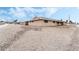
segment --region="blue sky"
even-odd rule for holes
[[[20,21],[30,20],[35,16],[40,16],[48,18],[58,19],[61,20],[59,19],[67,20],[69,17],[70,15],[70,18],[72,21],[79,22],[79,8],[77,7],[55,7],[57,8],[53,7],[55,8],[51,7],[0,7],[0,20],[11,21],[16,20],[14,19],[18,19]]]

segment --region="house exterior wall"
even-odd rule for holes
[[[53,21],[49,21],[46,23],[45,24],[44,20],[37,20],[39,21],[29,22],[29,25],[34,26],[57,26],[57,23],[53,23]]]

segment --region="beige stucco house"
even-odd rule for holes
[[[35,26],[62,26],[66,23],[63,21],[57,20],[45,18],[43,17],[35,17],[30,21],[26,21],[25,25],[26,23],[26,25]]]

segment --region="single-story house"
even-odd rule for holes
[[[58,20],[50,19],[42,17],[34,17],[31,21],[27,21],[26,20],[25,25],[36,26],[61,26],[65,25],[65,21]]]

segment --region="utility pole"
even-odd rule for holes
[[[68,21],[70,24],[70,15]]]
[[[70,15],[69,17],[69,22],[70,20]]]

